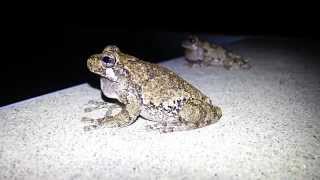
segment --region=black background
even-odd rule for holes
[[[261,19],[255,19],[250,15],[243,19],[225,18],[214,16],[201,15],[192,20],[190,17],[180,16],[171,18],[176,16],[159,16],[152,19],[128,16],[109,19],[90,19],[71,21],[63,16],[50,18],[39,18],[41,12],[33,16],[21,19],[21,15],[12,19],[7,18],[7,22],[2,24],[3,34],[2,43],[3,49],[1,61],[1,95],[0,106],[37,96],[82,83],[97,80],[96,76],[88,72],[86,65],[86,58],[92,54],[100,52],[107,44],[116,44],[121,50],[148,61],[157,62],[177,57],[183,55],[183,50],[180,45],[181,41],[189,34],[230,35],[271,36],[295,38],[306,38],[316,40],[318,39],[317,29],[314,24],[315,15],[312,19],[305,17],[298,19],[287,16],[283,18],[279,15]],[[115,12],[106,11],[106,16]]]
[[[2,63],[1,79],[4,83],[1,89],[1,98],[0,105],[4,105],[32,97],[44,94],[89,81],[94,81],[99,79],[88,71],[86,65],[86,59],[91,55],[95,53],[100,53],[105,46],[111,44],[117,45],[121,50],[149,61],[156,62],[173,58],[182,55],[182,50],[179,43],[187,34],[182,32],[172,32],[154,29],[132,29],[124,27],[111,27],[99,26],[93,27],[86,25],[65,23],[52,25],[41,24],[37,24],[28,27],[24,27],[22,31],[9,32],[10,40],[7,45],[6,57],[1,59]]]

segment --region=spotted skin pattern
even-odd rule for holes
[[[139,116],[154,122],[154,124],[147,126],[147,130],[156,130],[163,133],[170,132],[188,130],[199,128],[215,123],[221,118],[222,114],[221,108],[213,104],[211,100],[198,89],[172,71],[157,64],[147,62],[125,53],[121,52],[117,46],[109,45],[99,54],[95,54],[89,57],[87,61],[87,67],[93,73],[100,76],[101,90],[106,97],[118,100],[122,105],[122,110],[117,114],[113,116],[106,115],[105,117],[95,119],[84,117],[82,121],[89,124],[83,128],[87,131],[104,127],[125,127],[130,125],[136,121]]]
[[[185,54],[184,54],[186,62],[189,67],[193,67],[193,65],[197,64],[200,66],[204,65],[205,66],[222,66],[226,69],[228,70],[237,69],[249,69],[252,67],[251,66],[247,60],[240,56],[235,54],[216,44],[207,42],[208,41],[201,41],[198,37],[194,35],[190,35],[187,39],[182,42],[182,46],[185,50]]]

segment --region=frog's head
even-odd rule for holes
[[[101,54],[95,54],[88,58],[87,62],[87,66],[90,71],[101,76],[102,77],[106,78],[112,81],[117,81],[118,78],[116,74],[114,69],[117,65],[119,61],[119,55],[120,51],[118,47],[113,45],[110,45],[106,47],[105,48]]]
[[[188,38],[182,42],[182,47],[183,47],[190,50],[196,50],[198,48],[199,44],[200,41],[198,37],[194,35],[190,35],[189,37],[188,35]]]

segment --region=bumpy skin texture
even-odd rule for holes
[[[201,66],[202,64],[206,66],[222,66],[229,70],[234,69],[250,69],[251,67],[247,60],[238,55],[233,54],[233,53],[228,51],[222,47],[218,45],[205,41],[201,41],[197,36],[192,35],[182,42],[182,47],[185,48],[185,58],[188,62],[188,64],[191,68],[194,64],[198,64]]]
[[[88,70],[100,76],[101,80],[101,90],[106,97],[117,99],[123,106],[121,112],[113,116],[108,116],[97,119],[83,118],[84,122],[91,123],[87,126],[85,126],[85,130],[89,130],[104,127],[124,127],[131,124],[140,116],[147,120],[154,121],[153,125],[147,127],[148,129],[159,130],[162,132],[169,132],[193,129],[202,127],[216,122],[221,118],[222,114],[220,107],[213,105],[210,99],[197,89],[186,81],[173,72],[166,68],[159,65],[143,61],[133,56],[121,52],[118,47],[111,45],[105,48],[101,54],[92,55],[87,61]]]

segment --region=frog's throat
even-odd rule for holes
[[[115,73],[114,74],[114,70],[111,68],[106,68],[105,72],[105,76],[104,77],[109,80],[115,82],[117,82],[118,79]]]

